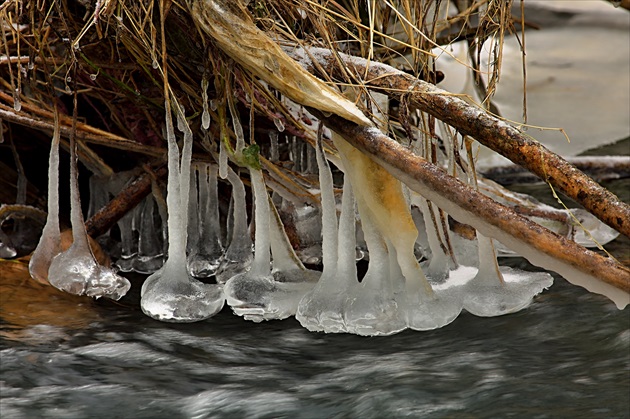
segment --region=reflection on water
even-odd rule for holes
[[[193,324],[163,324],[144,317],[139,310],[103,302],[90,303],[77,311],[71,302],[46,307],[46,315],[35,312],[31,322],[25,320],[31,308],[8,317],[6,288],[2,288],[2,367],[0,411],[3,418],[59,417],[66,418],[105,417],[303,417],[308,418],[341,417],[377,418],[406,416],[417,417],[627,417],[630,413],[630,319],[628,310],[619,311],[603,297],[587,293],[559,279],[525,311],[503,317],[482,319],[464,313],[450,326],[431,332],[404,332],[394,336],[365,338],[352,335],[329,335],[306,332],[294,319],[253,324],[232,315],[227,309],[209,321]],[[39,298],[27,289],[19,299]],[[47,337],[34,340],[24,336],[26,332]]]

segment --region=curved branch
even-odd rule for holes
[[[345,71],[352,71],[358,75],[367,74],[365,86],[381,89],[390,96],[399,99],[404,93],[421,110],[451,125],[461,133],[467,135],[533,173],[580,204],[587,210],[602,221],[626,236],[630,237],[630,206],[620,201],[618,197],[600,185],[568,162],[539,143],[522,134],[518,129],[476,107],[433,85],[386,65],[339,53],[333,54],[330,50],[318,48],[284,50],[310,72],[316,73],[313,58],[326,71],[341,76],[337,58],[341,59],[346,67]]]
[[[484,235],[498,240],[527,259],[533,264],[558,273],[570,282],[583,287],[590,291],[608,296],[621,309],[630,303],[630,269],[617,263],[614,259],[604,257],[552,232],[515,212],[510,208],[498,203],[448,174],[442,169],[410,151],[375,128],[359,126],[334,115],[328,117],[313,109],[314,114],[323,120],[329,128],[338,133],[352,145],[368,155],[409,187],[437,205],[458,221],[472,225]]]

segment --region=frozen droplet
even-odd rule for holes
[[[152,68],[154,69],[158,69],[159,65],[157,59],[154,58],[152,61]]]
[[[216,99],[212,99],[211,101],[210,99],[210,108],[213,112],[217,110],[218,105],[218,101]]]
[[[207,91],[209,83],[209,81],[206,75],[204,75],[201,82],[202,96],[203,109],[202,116],[202,127],[204,130],[208,130],[210,126],[210,122],[211,120],[210,115],[208,109],[208,95]]]
[[[283,121],[279,118],[273,118],[273,121],[276,127],[279,132],[284,132],[285,128]]]
[[[70,83],[71,81],[72,83],[72,78],[71,76],[67,76],[66,78],[66,82]]]
[[[14,109],[16,112],[20,112],[22,107],[21,101],[20,99],[19,90],[15,90],[17,91],[14,94]]]
[[[97,78],[98,74],[90,74],[89,76],[92,81],[95,81]]]

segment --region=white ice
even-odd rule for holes
[[[233,215],[233,223],[231,240],[216,273],[216,282],[223,284],[228,281],[231,277],[244,272],[249,268],[253,260],[252,243],[248,229],[247,218],[245,189],[240,177],[228,166],[227,177],[232,186]]]
[[[29,262],[29,272],[32,278],[41,283],[48,284],[48,271],[53,257],[61,252],[59,217],[59,147],[60,133],[58,127],[58,116],[55,111],[55,127],[51,144],[51,149],[49,157],[48,180],[48,196],[47,209],[48,211],[47,220],[42,232],[39,242]]]
[[[323,246],[323,270],[319,281],[313,289],[303,297],[299,304],[295,318],[307,329],[313,331],[321,331],[329,333],[347,332],[345,313],[358,284],[355,257],[356,238],[355,229],[355,202],[351,184],[347,179],[344,183],[342,209],[338,232],[332,175],[321,149],[319,141],[315,152],[319,169],[319,175],[321,195]]]
[[[146,279],[141,290],[141,307],[143,312],[154,319],[172,322],[192,322],[207,319],[220,311],[224,303],[224,298],[221,286],[213,284],[205,284],[194,279],[188,272],[186,264],[186,241],[190,178],[190,169],[192,149],[192,133],[178,104],[174,103],[180,127],[184,129],[184,142],[180,166],[179,151],[176,141],[171,113],[170,99],[167,97],[165,105],[166,113],[166,128],[168,147],[168,176],[167,189],[169,253],[164,266]]]

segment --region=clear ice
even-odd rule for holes
[[[282,319],[294,315],[299,301],[308,290],[313,287],[318,277],[318,273],[311,273],[302,266],[295,254],[288,255],[290,246],[287,239],[281,224],[272,212],[262,173],[259,169],[249,168],[255,200],[255,247],[254,260],[249,271],[236,275],[227,281],[224,288],[227,303],[237,315],[241,315],[247,320],[258,322],[263,320]],[[272,273],[270,251],[273,246],[274,252],[274,268]]]
[[[224,251],[221,241],[221,231],[219,215],[217,184],[217,166],[206,163],[198,163],[193,166],[197,176],[191,176],[197,179],[196,186],[190,196],[190,202],[197,202],[189,208],[190,219],[194,222],[188,226],[189,238],[194,234],[196,239],[194,244],[190,249],[188,257],[188,269],[192,276],[199,278],[206,278],[214,275],[220,265]]]
[[[71,170],[70,181],[71,203],[71,219],[73,242],[69,249],[53,257],[48,272],[48,282],[59,289],[76,295],[85,295],[96,298],[105,297],[117,300],[126,294],[130,287],[130,281],[116,274],[111,268],[98,264],[89,245],[81,208],[78,184],[78,174],[76,148],[75,142],[71,140]],[[57,195],[51,190],[49,199],[59,200]],[[49,168],[49,176],[59,176],[52,173],[53,164]]]
[[[479,267],[475,276],[461,288],[464,301],[464,308],[469,312],[475,315],[484,317],[497,316],[518,311],[530,305],[534,297],[552,285],[554,279],[550,274],[543,272],[528,272],[508,267],[499,267],[496,259],[496,255],[492,240],[477,232],[477,237],[479,252]]]
[[[184,131],[184,143],[182,151],[181,164],[172,119],[170,101],[168,97],[165,102],[166,115],[166,128],[168,147],[168,180],[167,184],[168,228],[169,246],[168,257],[162,268],[154,273],[145,280],[141,292],[141,309],[147,315],[158,320],[172,322],[192,322],[207,319],[220,311],[224,303],[224,297],[220,285],[203,283],[193,278],[187,270],[186,245],[192,147],[192,133],[178,104],[174,103],[179,125]]]

